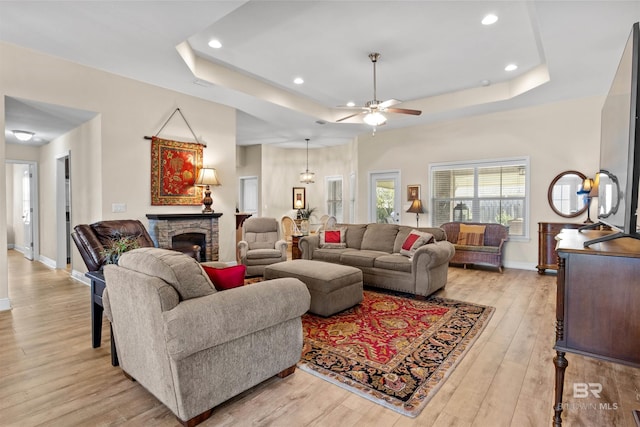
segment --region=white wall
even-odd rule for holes
[[[306,149],[287,149],[266,145],[262,149],[262,181],[261,185],[263,197],[262,202],[262,216],[280,218],[284,215],[294,213],[292,206],[292,192],[294,187],[306,187],[306,201],[309,207],[316,208],[314,214],[317,218],[326,213],[325,198],[325,176],[343,176],[343,194],[345,198],[345,208],[344,217],[348,219],[348,212],[349,174],[353,170],[354,156],[352,143],[340,146],[309,149],[309,171],[315,172],[315,183],[305,184],[299,182],[300,173],[305,171],[306,167],[307,155]]]
[[[505,266],[534,269],[537,264],[537,223],[543,221],[568,222],[583,222],[587,214],[570,220],[557,216],[548,205],[547,192],[549,184],[558,173],[572,169],[580,171],[592,178],[599,168],[600,112],[604,100],[601,96],[562,102],[540,106],[391,131],[378,131],[374,137],[369,134],[360,135],[358,145],[367,148],[358,150],[358,165],[365,165],[358,170],[359,185],[358,197],[359,207],[357,217],[363,223],[367,218],[367,175],[370,170],[401,169],[402,189],[402,201],[406,200],[406,185],[420,183],[423,202],[428,206],[430,195],[428,168],[430,163],[457,161],[467,161],[522,156],[530,156],[531,195],[529,242],[510,241],[505,248]],[[415,215],[403,213],[401,223],[411,226],[415,220]],[[421,219],[422,223],[430,223],[431,219],[426,212],[426,219]]]
[[[5,43],[0,43],[0,97],[11,96],[95,112],[99,115],[90,123],[62,137],[40,152],[40,184],[41,206],[50,201],[47,192],[49,183],[55,179],[52,158],[70,149],[71,159],[73,224],[107,219],[132,218],[147,222],[146,213],[198,213],[202,206],[150,206],[150,141],[144,140],[142,136],[155,134],[174,110],[179,107],[200,139],[209,145],[204,150],[204,165],[217,167],[223,185],[212,190],[216,212],[224,213],[220,220],[220,259],[224,261],[235,260],[235,221],[234,212],[237,195],[237,183],[235,167],[235,146],[236,122],[234,109],[62,60]],[[171,123],[160,136],[192,141],[191,133],[176,115]],[[48,258],[56,259],[55,246],[44,237],[55,233],[50,220],[43,219],[40,235],[43,242],[41,253]],[[0,301],[8,297],[6,253],[2,252],[0,258]],[[0,200],[0,247],[6,247],[6,200]],[[127,203],[127,212],[123,214],[111,213],[112,203]],[[5,134],[0,137],[0,164],[5,164]],[[84,264],[77,263],[78,255],[74,246],[74,269],[84,271]],[[4,102],[0,102],[0,126],[4,128]],[[6,173],[0,173],[0,189],[6,185]]]

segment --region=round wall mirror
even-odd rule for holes
[[[586,212],[587,205],[583,196],[577,194],[581,187],[586,176],[580,172],[576,171],[566,171],[557,175],[552,181],[548,190],[548,200],[551,207],[554,212],[562,217],[569,218],[577,217]]]

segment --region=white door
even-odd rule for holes
[[[239,196],[240,203],[239,210],[244,213],[258,214],[258,177],[254,176],[250,177],[240,177],[240,181],[239,185],[240,191],[240,198]]]
[[[31,195],[33,172],[32,170],[33,166],[29,164],[25,166],[22,179],[22,219],[24,231],[24,257],[30,260],[33,260],[33,208]]]
[[[388,172],[375,172],[370,174],[370,193],[369,197],[370,201],[369,217],[369,221],[375,223],[400,223],[401,201],[400,174],[396,171]]]

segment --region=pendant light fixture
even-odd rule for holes
[[[306,143],[306,157],[307,155],[306,164],[306,168],[305,172],[300,173],[300,182],[305,184],[314,183],[315,175],[315,173],[309,171],[308,156],[308,152],[309,138],[305,139]]]

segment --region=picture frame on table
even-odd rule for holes
[[[411,201],[422,198],[420,196],[420,187],[422,187],[418,184],[413,184],[415,185],[408,185],[407,188],[407,201]]]
[[[292,202],[292,208],[297,210],[304,209],[306,205],[306,189],[303,187],[293,187]]]

